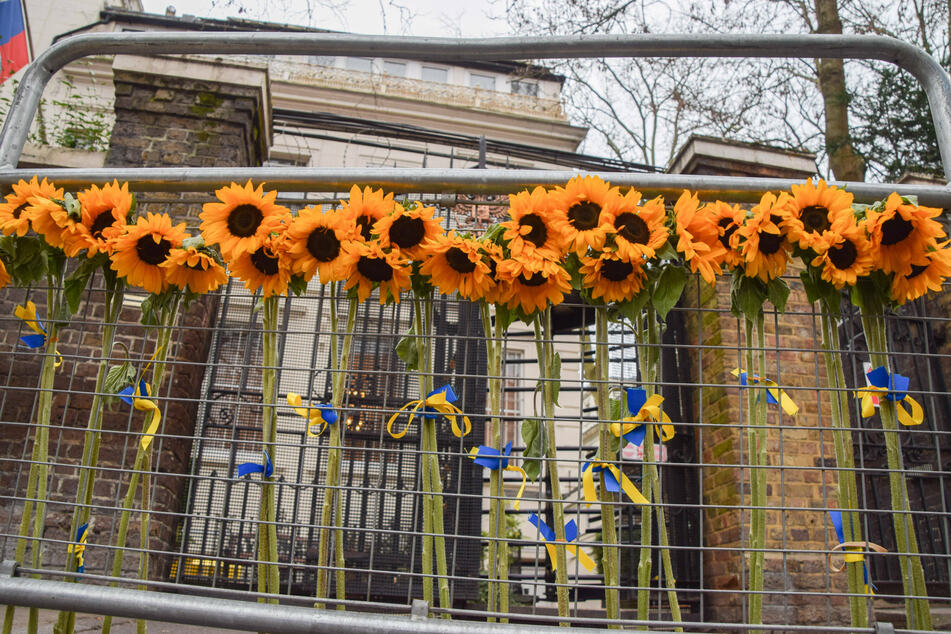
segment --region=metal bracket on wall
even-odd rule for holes
[[[13,560],[4,560],[0,562],[0,578],[11,577],[16,577],[19,564]]]

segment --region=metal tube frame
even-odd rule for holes
[[[15,169],[44,89],[54,73],[69,63],[86,56],[116,54],[154,55],[169,54],[255,54],[380,56],[448,62],[597,57],[650,57],[809,58],[874,59],[892,63],[911,73],[921,84],[929,100],[946,179],[951,181],[951,79],[935,59],[913,45],[886,36],[820,35],[684,35],[658,34],[525,38],[519,37],[463,39],[306,33],[213,33],[169,32],[161,33],[103,33],[72,36],[49,48],[30,64],[16,92],[0,136],[0,185],[31,177],[34,171]],[[263,179],[275,187],[297,190],[344,189],[355,183],[402,191],[502,193],[533,185],[549,185],[566,181],[573,172],[533,170],[396,169],[228,168],[110,168],[75,170],[47,170],[44,174],[64,187],[119,178],[136,187],[177,191],[206,190],[229,180]],[[707,198],[714,194],[726,200],[751,200],[757,192],[788,188],[794,181],[762,178],[611,173],[610,180],[617,186],[636,186],[649,194],[677,194],[686,187]],[[951,188],[936,186],[897,187],[855,182],[837,182],[863,201],[879,200],[893,191],[918,195],[921,203],[951,208]]]

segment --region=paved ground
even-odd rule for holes
[[[237,630],[193,626],[156,622],[148,622],[148,634],[233,634]],[[103,617],[99,615],[77,614],[75,632],[81,634],[100,631]],[[52,633],[58,612],[50,610],[40,610],[39,617],[39,632],[43,634]],[[134,619],[118,618],[113,619],[112,631],[116,634],[134,634],[136,630]],[[25,608],[17,608],[14,620],[13,632],[18,633],[27,631],[29,609]],[[1,613],[5,606],[0,606]]]

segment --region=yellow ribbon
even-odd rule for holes
[[[661,440],[665,443],[675,436],[675,430],[668,415],[661,410],[660,406],[665,398],[657,393],[649,397],[636,415],[622,418],[623,423],[611,423],[610,428],[611,433],[617,437],[622,437],[635,430],[645,423],[662,423],[659,430],[656,425],[650,425]]]
[[[296,413],[308,421],[307,426],[307,435],[310,437],[319,437],[325,430],[329,422],[336,422],[336,417],[333,421],[329,421],[324,418],[324,410],[318,407],[308,408],[302,407],[302,399],[300,395],[296,393],[288,393],[287,397],[287,401],[292,407]],[[321,426],[319,431],[315,433],[311,430],[315,426]]]
[[[522,480],[521,485],[517,493],[515,502],[513,506],[514,510],[519,510],[521,500],[527,481],[527,475],[521,467],[508,464],[508,454],[490,455],[486,455],[480,456],[479,451],[482,447],[473,447],[469,453],[469,457],[474,460],[481,459],[484,461],[478,463],[482,466],[494,470],[504,463],[507,463],[502,467],[504,471],[513,471],[521,475]],[[498,466],[487,466],[488,461],[495,462]],[[508,445],[508,450],[511,451],[511,441]]]
[[[899,422],[907,426],[919,425],[923,422],[924,416],[923,409],[919,402],[907,395],[900,401],[894,401]],[[884,398],[889,392],[888,388],[872,386],[856,391],[856,396],[861,399],[861,415],[866,418],[873,416],[875,412],[875,406],[874,397]],[[903,407],[902,402],[907,402],[911,408],[910,412]]]
[[[778,402],[786,413],[791,416],[795,416],[798,412],[799,408],[784,390],[780,389],[775,381],[747,373],[747,383],[751,385],[755,384],[759,384],[767,386],[766,391],[768,395],[767,400],[772,399],[772,402]],[[743,372],[740,368],[736,368],[730,373],[739,378]]]
[[[67,553],[71,554],[75,554],[77,566],[77,572],[84,573],[84,552],[86,548],[89,523],[87,523],[77,529],[77,543],[67,545]]]
[[[558,540],[554,543],[565,543],[566,550],[575,556],[584,568],[590,572],[596,568],[596,564],[585,551],[575,545]],[[545,545],[551,561],[552,570],[557,570],[557,564],[556,549],[554,544],[546,541]]]
[[[145,395],[141,394],[141,381],[139,386],[135,391],[133,398],[133,407],[140,411],[153,412],[153,417],[140,442],[143,450],[147,450],[151,443],[155,434],[159,427],[162,418],[160,409],[155,401],[143,397],[150,397],[151,396],[149,383],[145,383]]]
[[[27,327],[31,329],[35,334],[43,337],[44,342],[49,341],[54,343],[53,351],[56,355],[57,359],[54,363],[54,367],[59,368],[63,361],[62,355],[56,349],[55,345],[56,339],[48,339],[48,334],[41,324],[37,315],[37,309],[33,301],[28,301],[22,306],[17,306],[14,310],[14,315],[23,321]],[[39,347],[30,345],[30,347]]]
[[[597,500],[597,497],[594,484],[594,474],[596,468],[606,470],[613,476],[614,480],[633,503],[638,504],[649,504],[649,502],[641,493],[629,478],[614,465],[609,463],[601,462],[593,462],[585,465],[583,472],[582,479],[584,495],[587,507]],[[606,486],[610,486],[606,478]]]
[[[391,437],[395,439],[402,438],[407,432],[417,412],[422,408],[430,408],[445,415],[450,421],[453,434],[459,439],[471,432],[471,422],[459,409],[447,400],[446,391],[442,390],[430,394],[424,399],[411,401],[402,407],[389,418],[387,425],[387,430]],[[402,431],[393,432],[392,427],[399,415],[405,411],[409,411],[410,415]],[[464,423],[464,431],[457,425],[456,415],[461,415]]]

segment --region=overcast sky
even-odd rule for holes
[[[178,15],[189,14],[214,18],[243,17],[285,23],[310,25],[335,30],[367,34],[466,37],[500,36],[507,33],[504,19],[498,19],[504,12],[504,0],[268,0],[264,2],[260,0],[191,0],[187,2],[171,0],[142,0],[146,12],[164,14],[169,4],[176,6]],[[238,13],[242,6],[246,9],[244,13]]]

